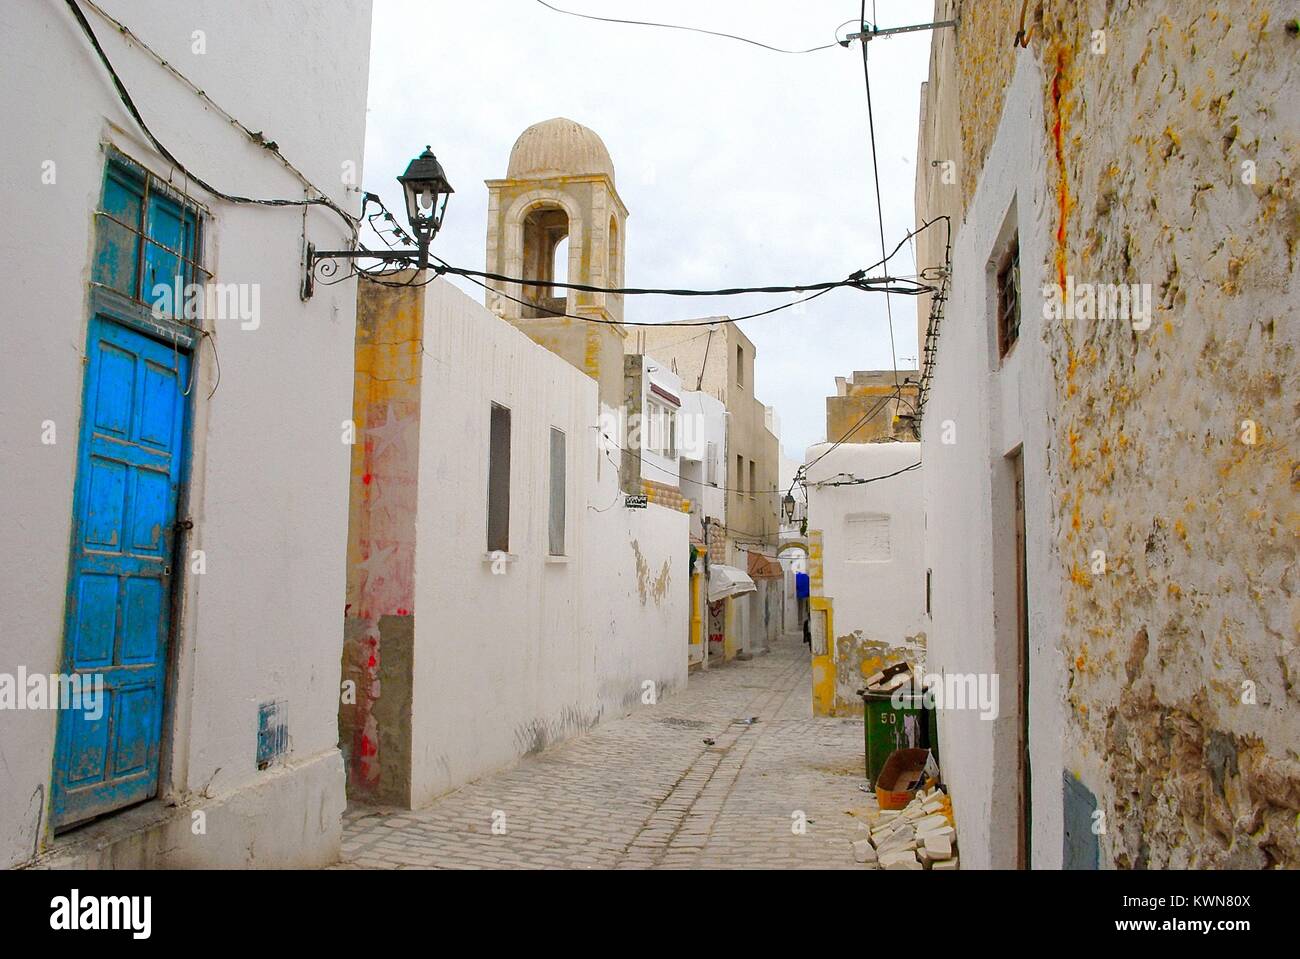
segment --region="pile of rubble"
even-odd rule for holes
[[[915,796],[902,810],[881,810],[875,801],[870,799],[864,817],[870,832],[869,838],[852,843],[855,860],[872,868],[900,870],[958,870],[955,823],[949,796],[936,786],[928,790],[918,789]]]

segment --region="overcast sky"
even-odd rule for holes
[[[727,39],[657,28],[588,21],[552,12],[533,0],[375,0],[364,182],[396,212],[404,208],[394,177],[430,142],[456,190],[434,249],[454,265],[484,268],[487,191],[482,181],[504,176],[510,149],[520,132],[539,120],[563,115],[598,132],[614,160],[617,190],[630,211],[626,231],[626,281],[634,286],[707,288],[801,283],[839,279],[880,259],[861,54],[856,44],[791,57]],[[891,368],[889,329],[884,296],[838,289],[796,311],[784,311],[740,324],[757,348],[756,395],[778,411],[784,451],[801,462],[806,447],[825,438],[825,397],[834,391],[834,377],[859,369]],[[710,0],[551,0],[556,7],[611,17],[660,21],[734,33],[776,46],[801,49],[831,42],[836,26],[859,15],[853,0]],[[919,94],[928,67],[929,33],[872,41],[869,49],[886,240],[891,250],[914,222],[912,205]],[[626,320],[655,321],[756,312],[784,299],[757,295],[718,299],[627,297]],[[891,298],[899,368],[916,365],[915,301]],[[877,24],[883,28],[930,21],[931,0],[877,0]],[[890,264],[897,275],[916,273],[908,247]],[[465,282],[461,287],[481,302],[481,289]]]

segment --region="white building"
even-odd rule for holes
[[[614,458],[600,448],[597,382],[442,280],[423,287],[397,289],[364,283],[358,317],[356,419],[376,438],[354,448],[344,675],[361,694],[338,712],[353,797],[419,808],[444,792],[644,703],[658,702],[685,684],[688,577],[687,514],[653,504],[643,509],[626,509]]]
[[[680,457],[681,486],[683,493],[691,502],[691,534],[693,541],[702,542],[706,518],[726,526],[726,491],[727,435],[728,415],[722,402],[702,391],[683,391],[681,395],[682,405],[679,417],[682,423]]]
[[[339,850],[345,781],[337,737],[339,600],[343,593],[349,447],[343,439],[351,401],[355,287],[339,283],[301,301],[303,240],[334,248],[351,240],[364,138],[370,21],[369,2],[323,6],[299,0],[257,5],[257,18],[230,13],[200,17],[185,5],[157,0],[97,0],[130,34],[82,0],[83,25],[63,2],[5,4],[0,12],[0,57],[8,66],[0,108],[7,158],[0,179],[5,224],[0,295],[12,320],[0,356],[0,403],[7,427],[0,449],[0,484],[23,497],[18,515],[4,527],[0,563],[6,626],[0,637],[0,679],[66,673],[103,680],[98,708],[4,708],[0,717],[0,868],[34,861],[134,866],[312,866],[334,861]],[[180,316],[169,286],[206,283],[227,296]],[[93,32],[148,130],[127,107],[86,33]],[[226,200],[216,190],[239,197],[319,204],[282,207]],[[262,136],[259,142],[232,126],[231,117]]]
[[[829,711],[849,715],[861,712],[861,702],[856,693],[867,677],[884,665],[906,660],[919,667],[923,664],[927,628],[921,473],[919,442],[818,444],[808,449],[806,479],[809,530],[817,533],[821,543],[821,596],[830,602],[830,635],[824,637],[835,675]],[[815,637],[813,653],[819,655],[819,637]]]

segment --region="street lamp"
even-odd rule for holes
[[[441,165],[427,144],[424,152],[410,162],[404,174],[397,178],[404,191],[408,218],[419,245],[419,269],[427,267],[427,253],[429,244],[440,228],[450,194],[454,192]]]
[[[313,243],[307,242],[305,253],[305,273],[300,296],[305,301],[314,294],[314,274],[319,265],[321,276],[332,276],[338,269],[337,261],[368,259],[394,264],[404,264],[424,271],[428,266],[430,243],[441,227],[450,194],[454,192],[442,167],[430,147],[426,146],[425,150],[408,164],[405,172],[396,178],[403,188],[408,217],[417,245],[416,249],[369,250],[363,247],[350,250],[318,251]],[[379,200],[372,194],[366,193],[362,209],[362,218],[369,202]]]
[[[796,505],[795,499],[791,492],[787,492],[782,501],[787,520],[788,525],[793,523],[794,514]]]

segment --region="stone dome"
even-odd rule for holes
[[[530,126],[517,139],[510,153],[507,174],[507,179],[541,179],[562,176],[574,176],[606,174],[613,182],[614,170],[612,160],[601,138],[592,130],[569,119],[556,117]]]

